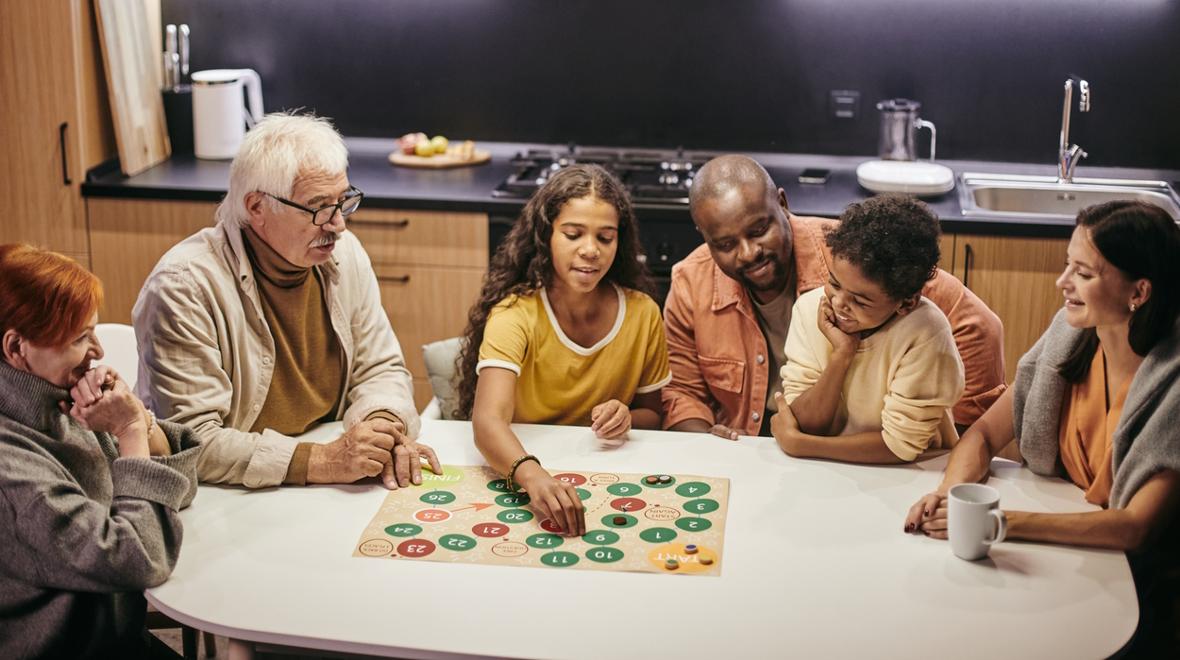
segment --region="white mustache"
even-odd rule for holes
[[[310,246],[314,248],[329,245],[334,244],[338,237],[334,234],[329,234],[325,236],[320,238],[313,242],[314,243]]]

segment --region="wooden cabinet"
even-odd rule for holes
[[[478,296],[488,261],[488,218],[486,214],[375,209],[361,209],[351,218],[350,227],[369,253],[380,288],[382,304],[401,345],[414,379],[416,405],[421,409],[433,397],[420,349],[426,343],[459,335],[465,327],[468,309]],[[199,202],[89,198],[87,203],[94,271],[103,282],[106,294],[100,317],[105,322],[131,323],[131,310],[144,281],[164,253],[179,241],[214,223],[215,203]]]
[[[953,236],[954,256],[951,271],[984,301],[1003,321],[1005,337],[1004,342],[1005,373],[1009,383],[1013,382],[1018,360],[1035,342],[1048,326],[1053,316],[1062,306],[1062,296],[1054,283],[1063,269],[1068,239],[1020,238],[958,234]]]
[[[0,42],[5,49],[0,61],[0,144],[5,149],[0,159],[0,198],[5,204],[5,219],[0,225],[0,243],[25,242],[62,252],[89,266],[89,250],[85,211],[79,189],[86,170],[116,153],[91,0],[6,0],[0,3]]]
[[[142,285],[156,264],[167,250],[200,229],[214,224],[215,203],[207,202],[89,198],[86,205],[89,218],[93,272],[103,281],[105,296],[99,315],[103,322],[131,324],[131,311]]]
[[[480,213],[387,210],[361,208],[351,219],[351,229],[361,241],[372,260],[381,291],[382,304],[390,320],[414,378],[415,403],[421,410],[433,395],[422,357],[422,345],[459,335],[464,331],[468,311],[478,296],[488,261],[488,215]]]

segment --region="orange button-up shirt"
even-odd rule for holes
[[[771,378],[779,374],[769,374],[770,355],[748,293],[740,283],[724,274],[714,263],[707,245],[702,245],[673,267],[671,288],[664,309],[672,382],[662,389],[665,429],[688,419],[701,419],[710,424],[723,424],[745,435],[758,435]],[[1001,320],[973,293],[952,275],[940,270],[921,292],[947,315],[965,369],[966,389],[952,412],[956,424],[970,425],[1004,392],[1003,333]],[[797,295],[826,284],[832,257],[823,232],[838,222],[833,219],[790,216]]]
[[[1071,387],[1064,398],[1059,439],[1059,453],[1062,464],[1071,480],[1085,491],[1085,499],[1089,502],[1104,507],[1108,507],[1113,478],[1112,451],[1112,437],[1121,416],[1131,380],[1127,380],[1108,400],[1104,353],[1100,348],[1095,353],[1086,378]]]

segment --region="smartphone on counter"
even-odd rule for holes
[[[798,182],[804,184],[826,184],[831,170],[818,168],[807,168],[802,171],[798,177]]]

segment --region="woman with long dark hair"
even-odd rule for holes
[[[947,538],[947,492],[953,485],[986,480],[991,458],[1015,437],[1026,465],[1037,474],[1066,477],[1084,491],[1086,500],[1103,508],[1098,511],[1065,514],[1007,511],[1008,538],[1126,550],[1144,606],[1151,592],[1158,561],[1166,556],[1164,540],[1173,541],[1180,491],[1180,335],[1180,229],[1162,209],[1139,202],[1119,201],[1089,207],[1080,212],[1068,249],[1065,269],[1057,281],[1065,304],[1041,338],[1019,363],[1015,384],[966,432],[951,454],[943,479],[936,491],[922,497],[909,511],[904,530],[938,538]]]
[[[535,507],[568,535],[585,533],[584,511],[573,486],[554,479],[523,447],[509,426],[514,423],[589,425],[596,436],[609,442],[621,442],[631,428],[658,428],[661,420],[660,390],[671,378],[660,310],[650,296],[650,282],[642,263],[634,213],[623,185],[600,166],[578,164],[556,172],[529,202],[493,258],[479,299],[471,311],[460,358],[459,416],[472,418],[477,446],[493,468],[505,474],[508,487],[525,489]]]

